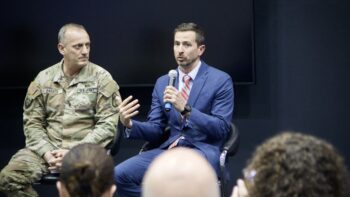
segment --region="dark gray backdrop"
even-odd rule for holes
[[[293,1],[283,0],[255,0],[255,34],[256,84],[247,86],[236,86],[236,110],[234,120],[241,133],[241,145],[238,153],[234,159],[230,160],[231,173],[234,179],[241,175],[241,170],[254,147],[265,139],[282,130],[290,129],[313,134],[328,140],[343,154],[349,165],[350,153],[348,146],[350,137],[348,120],[350,105],[349,81],[348,76],[349,72],[350,30],[350,2],[345,0],[297,0]],[[1,99],[2,109],[0,130],[2,134],[0,146],[1,160],[0,167],[3,167],[11,155],[24,144],[21,108],[25,91],[21,89],[1,90]],[[142,106],[142,113],[139,118],[144,119],[150,104],[151,88],[122,88],[123,97],[132,94],[140,98]],[[116,158],[118,162],[137,153],[141,141],[128,142],[124,141],[119,154]]]

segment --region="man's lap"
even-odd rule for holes
[[[151,149],[153,150],[146,151],[134,156],[119,164],[115,167],[115,173],[116,179],[118,175],[119,176],[126,177],[124,176],[132,177],[132,179],[136,179],[141,181],[144,174],[151,162],[160,154],[166,150],[160,149]]]

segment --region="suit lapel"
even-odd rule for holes
[[[201,66],[198,72],[196,77],[193,82],[190,93],[188,103],[189,105],[194,106],[195,102],[196,102],[201,91],[206,81],[207,77],[207,66],[203,61],[201,65]]]

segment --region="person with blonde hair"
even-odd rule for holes
[[[114,161],[104,148],[99,145],[88,143],[75,146],[64,156],[62,163],[59,180],[56,184],[60,197],[112,197],[116,189],[113,178]]]

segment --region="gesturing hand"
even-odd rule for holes
[[[131,99],[134,97],[130,96],[123,101],[121,103],[118,108],[119,110],[120,116],[120,120],[123,125],[128,128],[131,128],[132,124],[131,118],[138,114],[140,112],[137,110],[140,106],[137,99],[133,100]]]

